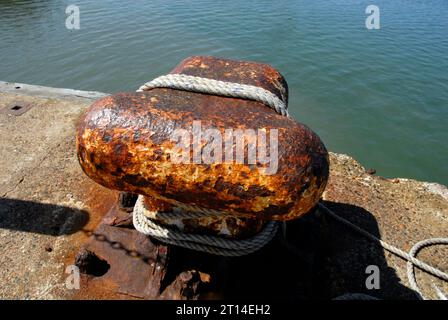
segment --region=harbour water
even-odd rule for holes
[[[287,79],[290,92],[289,108],[292,115],[318,133],[331,151],[350,154],[368,168],[375,168],[378,174],[387,177],[405,177],[448,184],[448,0],[442,0],[339,0],[215,1],[211,0],[153,1],[84,0],[70,1],[16,1],[0,0],[0,80],[104,92],[133,91],[143,83],[167,72],[183,59],[192,55],[212,55],[220,57],[269,63],[278,69]],[[380,8],[380,30],[368,30],[365,25],[367,6],[372,4]],[[67,5],[78,5],[80,12],[80,30],[66,29]]]

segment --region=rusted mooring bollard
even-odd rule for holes
[[[88,176],[105,187],[128,193],[141,195],[137,203],[145,216],[171,232],[178,232],[217,236],[226,239],[244,239],[256,236],[270,220],[285,221],[295,219],[310,211],[317,203],[326,185],[328,177],[328,154],[319,137],[308,128],[289,117],[279,114],[261,101],[203,93],[190,86],[181,90],[166,86],[135,93],[118,93],[98,100],[84,113],[79,122],[77,134],[77,151],[81,167]],[[287,105],[288,94],[286,80],[275,69],[268,65],[250,62],[226,60],[209,57],[191,57],[179,64],[171,73],[246,85],[257,87]],[[202,215],[187,215],[188,212],[206,212]]]

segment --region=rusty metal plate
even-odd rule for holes
[[[16,100],[10,103],[5,107],[0,110],[0,113],[5,114],[16,116],[19,116],[23,114],[29,110],[33,107],[33,105],[29,103],[22,101]]]
[[[75,263],[81,271],[81,290],[75,295],[74,299],[197,299],[199,295],[209,285],[210,275],[201,271],[191,270],[185,265],[185,261],[177,262],[169,268],[169,257],[174,249],[163,244],[153,242],[150,238],[131,228],[132,223],[131,218],[132,214],[120,209],[118,204],[111,208],[98,227],[91,235],[89,240],[78,253],[75,259]],[[213,260],[207,257],[207,261]]]
[[[98,296],[99,292],[109,296],[120,295],[140,299],[154,299],[158,297],[161,284],[166,268],[168,249],[165,245],[154,245],[149,238],[133,229],[115,226],[116,222],[124,218],[126,213],[114,206],[109,212],[97,229],[93,232],[91,237],[78,254],[75,263],[83,273],[82,296]]]

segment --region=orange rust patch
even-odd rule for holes
[[[150,196],[171,204],[184,203],[227,212],[236,216],[263,219],[290,220],[311,210],[321,195],[328,179],[328,153],[317,135],[305,126],[278,114],[259,102],[167,89],[154,89],[144,93],[120,93],[96,102],[84,115],[78,127],[77,145],[80,164],[87,175],[97,182],[109,188]],[[249,165],[245,154],[245,163],[197,164],[182,164],[171,162],[171,157],[177,153],[172,135],[178,128],[191,132],[192,123],[199,119],[204,129],[215,128],[223,134],[226,128],[243,129],[279,130],[278,171],[272,175],[264,175],[258,169],[264,165]],[[219,59],[208,57],[193,57],[184,61],[171,72],[181,73],[222,80],[224,74],[230,74],[226,80],[263,87],[287,102],[287,88],[285,80],[276,70],[268,65]],[[214,67],[206,69],[201,68],[202,63]],[[244,141],[246,151],[249,143]],[[143,94],[148,99],[140,99]]]

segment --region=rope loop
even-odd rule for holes
[[[289,117],[287,106],[284,101],[283,101],[271,92],[263,88],[255,86],[217,80],[181,74],[169,74],[167,75],[161,76],[151,81],[146,83],[139,88],[136,92],[141,92],[156,88],[168,88],[201,93],[258,101],[266,105],[275,110],[278,114]]]
[[[144,215],[145,208],[143,202],[144,197],[140,195],[134,207],[133,216],[133,223],[136,229],[142,233],[150,236],[162,242],[168,243],[186,248],[222,256],[233,256],[233,257],[245,255],[257,251],[270,242],[277,232],[278,228],[278,223],[274,221],[267,222],[263,230],[251,238],[240,240],[234,240],[226,239],[221,237],[182,232],[161,225]],[[183,214],[177,211],[176,216],[186,219],[193,217],[195,218],[206,217],[208,214],[200,213],[195,213],[191,215],[187,212]],[[169,212],[165,216],[172,217]],[[160,213],[155,214],[160,215]]]

